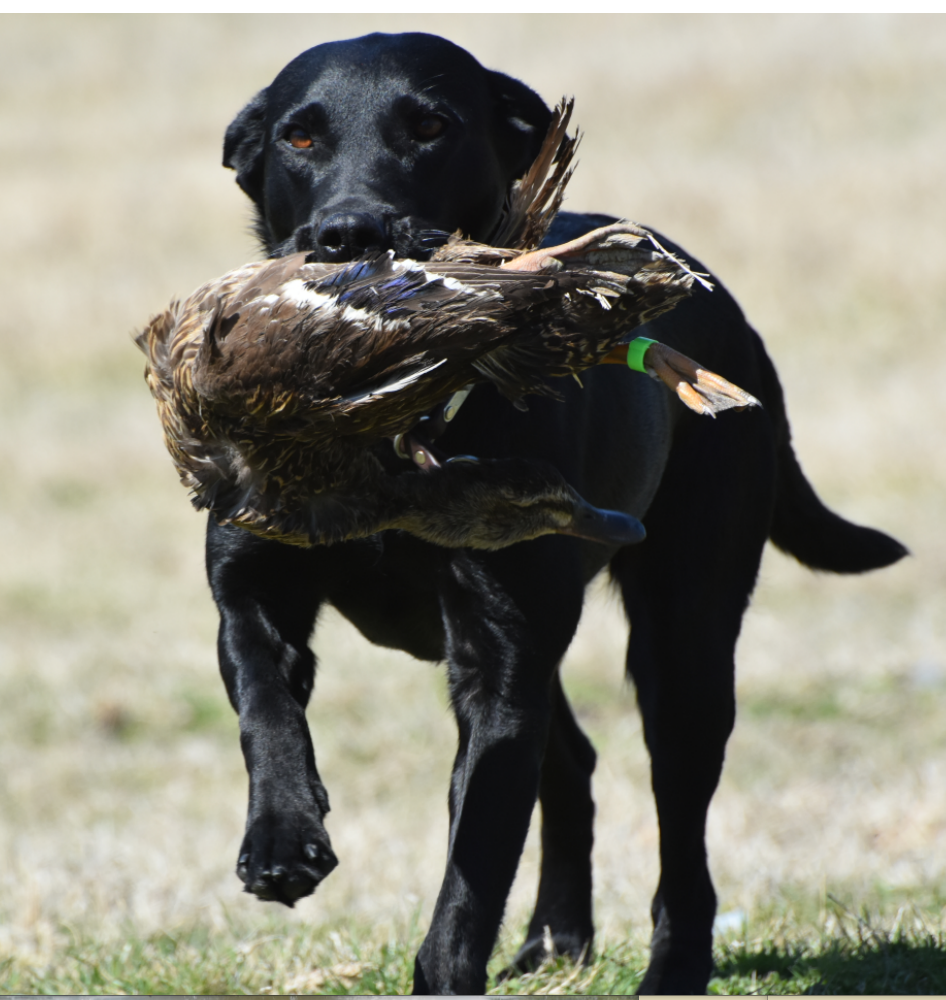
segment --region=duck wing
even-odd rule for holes
[[[490,266],[497,266],[521,255],[523,251],[539,247],[562,204],[565,189],[574,171],[573,161],[581,136],[571,137],[566,132],[575,101],[563,98],[555,110],[540,151],[528,172],[511,186],[506,198],[500,218],[490,237],[490,245],[480,244],[464,238],[459,231],[448,237],[445,243],[434,251],[430,261],[437,263],[473,263]]]
[[[218,303],[213,319],[205,323],[203,343],[192,359],[192,380],[205,410],[247,430],[295,435],[315,445],[340,436],[381,436],[429,409],[439,398],[470,381],[469,359],[507,338],[513,332],[505,320],[510,311],[502,290],[502,276],[495,268],[469,268],[471,281],[431,272],[420,262],[396,259],[389,253],[343,265],[310,264],[303,255],[272,262],[273,270],[253,275],[254,289],[243,289]],[[532,274],[526,283],[541,286],[543,279]],[[523,284],[519,275],[504,283]]]
[[[430,272],[420,263],[385,254],[345,265],[313,263],[302,254],[244,266],[210,283],[156,317],[135,339],[147,358],[146,378],[157,403],[167,445],[184,484],[193,491],[198,506],[239,506],[248,495],[275,495],[291,487],[317,492],[360,477],[358,453],[377,440],[403,431],[446,396],[480,377],[473,364],[482,353],[513,336],[511,299],[503,287],[534,287],[545,295],[546,278],[536,274],[503,274],[493,267],[460,267],[461,278]]]
[[[493,382],[507,398],[517,400],[526,393],[557,395],[547,382],[549,376],[574,375],[605,360],[615,347],[626,342],[635,328],[652,320],[690,294],[694,282],[702,279],[681,260],[663,249],[646,229],[629,223],[619,223],[593,231],[570,243],[520,254],[466,243],[461,254],[460,240],[453,243],[449,260],[432,259],[427,270],[470,284],[493,281],[501,288],[515,333],[494,344],[486,344],[473,365],[478,375]],[[478,263],[484,260],[493,265],[499,252],[504,257],[492,274]],[[526,280],[529,274],[545,282]]]
[[[580,135],[572,137],[566,133],[574,107],[574,99],[563,98],[552,112],[552,118],[538,155],[526,174],[513,184],[507,196],[500,219],[490,238],[490,243],[497,247],[529,249],[540,245],[561,206],[565,189],[574,171],[573,161],[580,141]]]

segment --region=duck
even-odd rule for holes
[[[555,396],[554,377],[575,376],[596,364],[625,364],[662,380],[691,408],[708,415],[759,404],[752,396],[660,342],[630,337],[630,331],[678,304],[704,276],[664,249],[651,232],[631,222],[614,223],[558,247],[538,247],[562,201],[578,141],[566,133],[573,102],[559,104],[533,167],[511,191],[493,239],[511,246],[479,245],[452,233],[424,262],[377,251],[349,263],[324,264],[303,253],[250,263],[207,283],[157,316],[134,338],[146,357],[146,379],[157,406],[166,446],[195,507],[265,538],[302,546],[331,544],[400,529],[440,545],[495,549],[553,532],[607,544],[633,544],[645,536],[643,525],[630,515],[593,508],[549,464],[529,459],[437,458],[428,442],[413,433],[423,419],[430,429],[451,419],[472,387],[485,381],[522,409],[526,395]],[[407,473],[392,475],[378,458],[377,447],[388,438],[408,464]]]

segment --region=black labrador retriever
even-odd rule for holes
[[[445,663],[460,736],[449,795],[450,833],[446,875],[414,970],[417,993],[479,993],[537,796],[542,808],[542,867],[534,915],[515,965],[525,967],[544,956],[543,929],[549,926],[556,951],[578,956],[592,940],[592,774],[596,755],[564,696],[557,669],[579,622],[585,587],[604,568],[620,588],[632,629],[627,659],[643,718],[659,818],[661,874],[653,902],[652,960],[639,990],[645,993],[703,993],[712,970],[711,945],[715,900],[704,847],[705,820],[734,720],[734,648],[767,538],[812,568],[852,574],[887,565],[906,553],[899,543],[878,531],[853,525],[824,508],[795,460],[777,372],[735,301],[717,282],[715,292],[701,290],[643,331],[720,372],[761,399],[763,409],[706,420],[689,412],[658,382],[608,366],[584,374],[584,387],[559,379],[565,402],[536,398],[521,412],[484,385],[477,388],[437,444],[448,454],[539,457],[555,465],[590,503],[640,516],[648,530],[646,542],[615,549],[554,535],[491,553],[439,548],[399,532],[309,550],[280,545],[210,521],[207,544],[208,575],[220,613],[219,659],[230,699],[238,714],[250,788],[248,820],[236,870],[249,893],[290,904],[312,891],[337,863],[324,823],[329,806],[304,715],[316,664],[308,643],[321,604],[334,604],[370,641]],[[224,160],[256,207],[258,236],[270,256],[309,250],[321,261],[347,261],[374,247],[419,258],[454,230],[488,243],[511,183],[528,168],[546,132],[551,112],[535,92],[509,76],[485,70],[468,52],[435,35],[376,35],[312,47],[290,63],[235,119],[225,135]],[[608,216],[561,213],[548,239],[557,244],[612,220]],[[393,474],[420,474],[393,454],[383,456]]]

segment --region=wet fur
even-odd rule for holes
[[[220,667],[239,720],[251,788],[248,821],[237,869],[249,892],[290,904],[312,891],[337,863],[324,824],[329,799],[320,780],[304,715],[316,664],[308,644],[320,606],[333,603],[370,641],[445,662],[460,741],[450,789],[451,837],[443,885],[414,969],[416,992],[480,993],[537,794],[542,806],[542,867],[535,911],[518,965],[541,959],[546,925],[558,950],[577,956],[592,939],[591,868],[594,751],[572,716],[557,671],[579,621],[585,585],[607,568],[633,622],[626,667],[637,688],[660,822],[662,870],[654,900],[652,958],[641,993],[703,993],[710,975],[715,896],[705,860],[704,825],[734,718],[734,648],[767,537],[814,568],[855,573],[897,561],[905,550],[887,535],[846,522],[823,507],[796,462],[777,376],[759,338],[718,281],[642,330],[731,379],[763,401],[763,409],[706,419],[688,412],[661,384],[610,366],[585,373],[584,389],[565,379],[564,402],[537,398],[520,412],[490,387],[477,388],[440,442],[448,453],[497,458],[527,456],[550,462],[590,503],[640,516],[649,530],[646,543],[613,549],[552,536],[491,553],[441,548],[397,531],[328,548],[297,549],[209,523],[207,568],[220,615]],[[468,53],[433,35],[373,36],[311,49],[292,63],[238,115],[226,134],[225,161],[257,208],[257,229],[269,254],[314,250],[328,261],[359,252],[371,239],[414,257],[425,252],[431,232],[462,231],[487,241],[499,219],[507,188],[530,164],[549,118],[544,102],[517,80],[484,70]],[[611,219],[563,212],[548,239],[560,243]],[[450,122],[440,139],[418,145],[411,132],[425,113],[445,114]],[[300,156],[284,139],[294,121],[317,134],[316,151]]]

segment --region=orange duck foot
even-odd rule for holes
[[[677,394],[683,403],[697,413],[714,417],[717,413],[730,409],[740,410],[761,404],[755,397],[717,374],[702,367],[699,363],[663,344],[655,341],[650,344],[643,356],[643,367],[655,375]],[[600,363],[605,364],[627,364],[629,345],[620,345],[608,353]]]

